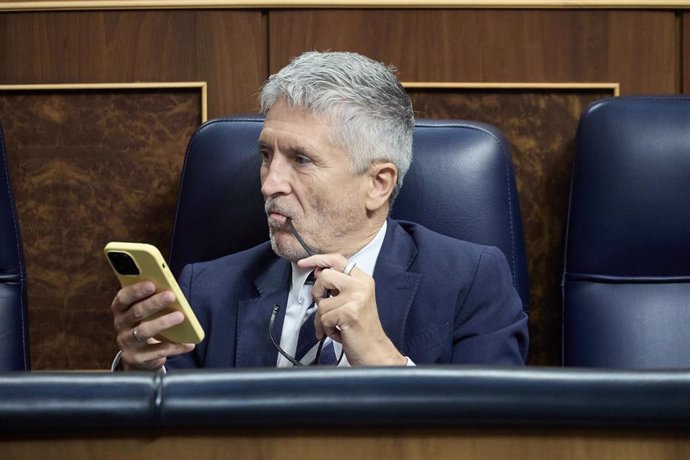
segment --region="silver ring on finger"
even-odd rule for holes
[[[135,340],[139,343],[144,343],[147,341],[140,337],[137,329],[136,327],[132,329],[132,334]]]
[[[356,265],[356,262],[352,261],[350,261],[347,265],[343,271],[343,275],[344,274],[349,276],[352,271]]]

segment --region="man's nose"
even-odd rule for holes
[[[289,175],[289,170],[286,160],[279,155],[274,155],[271,162],[262,167],[262,182],[261,191],[265,198],[278,194],[286,194],[290,192]]]

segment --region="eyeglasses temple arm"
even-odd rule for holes
[[[291,218],[287,218],[287,221],[289,226],[292,233],[309,256],[313,256],[315,253],[313,249],[308,245],[305,242],[301,237],[294,226],[292,222]]]
[[[304,365],[289,355],[286,351],[281,348],[279,344],[276,340],[273,334],[274,325],[275,319],[279,310],[280,310],[280,306],[276,304],[273,308],[269,323],[269,327],[268,334],[273,344],[283,357],[284,357],[294,365],[297,366],[302,366]]]

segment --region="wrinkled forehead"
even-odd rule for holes
[[[284,105],[293,110],[306,116],[319,120],[332,126],[341,121],[346,102],[339,103],[320,101],[320,100],[308,102],[306,101],[295,100],[286,96],[283,96],[278,98],[269,110],[268,113],[277,105],[281,106]]]
[[[343,126],[341,117],[342,111],[335,107],[328,110],[316,107],[306,108],[291,103],[283,98],[279,98],[272,106],[267,113],[259,141],[264,142],[278,133],[305,136],[317,138],[341,148],[349,153],[348,147],[343,140],[342,131]]]
[[[259,139],[259,147],[315,154],[320,151],[329,151],[333,149],[344,150],[334,137],[331,123],[327,118],[293,107],[289,107],[285,102],[273,106],[267,114]]]

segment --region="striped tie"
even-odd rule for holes
[[[315,328],[315,317],[317,310],[316,304],[313,301],[306,313],[306,318],[301,327],[296,348],[295,357],[300,362],[305,365],[336,365],[336,359],[332,340],[327,339],[322,349],[319,362],[315,362],[319,341],[316,337]],[[313,285],[315,280],[313,271],[305,281],[305,285]]]

